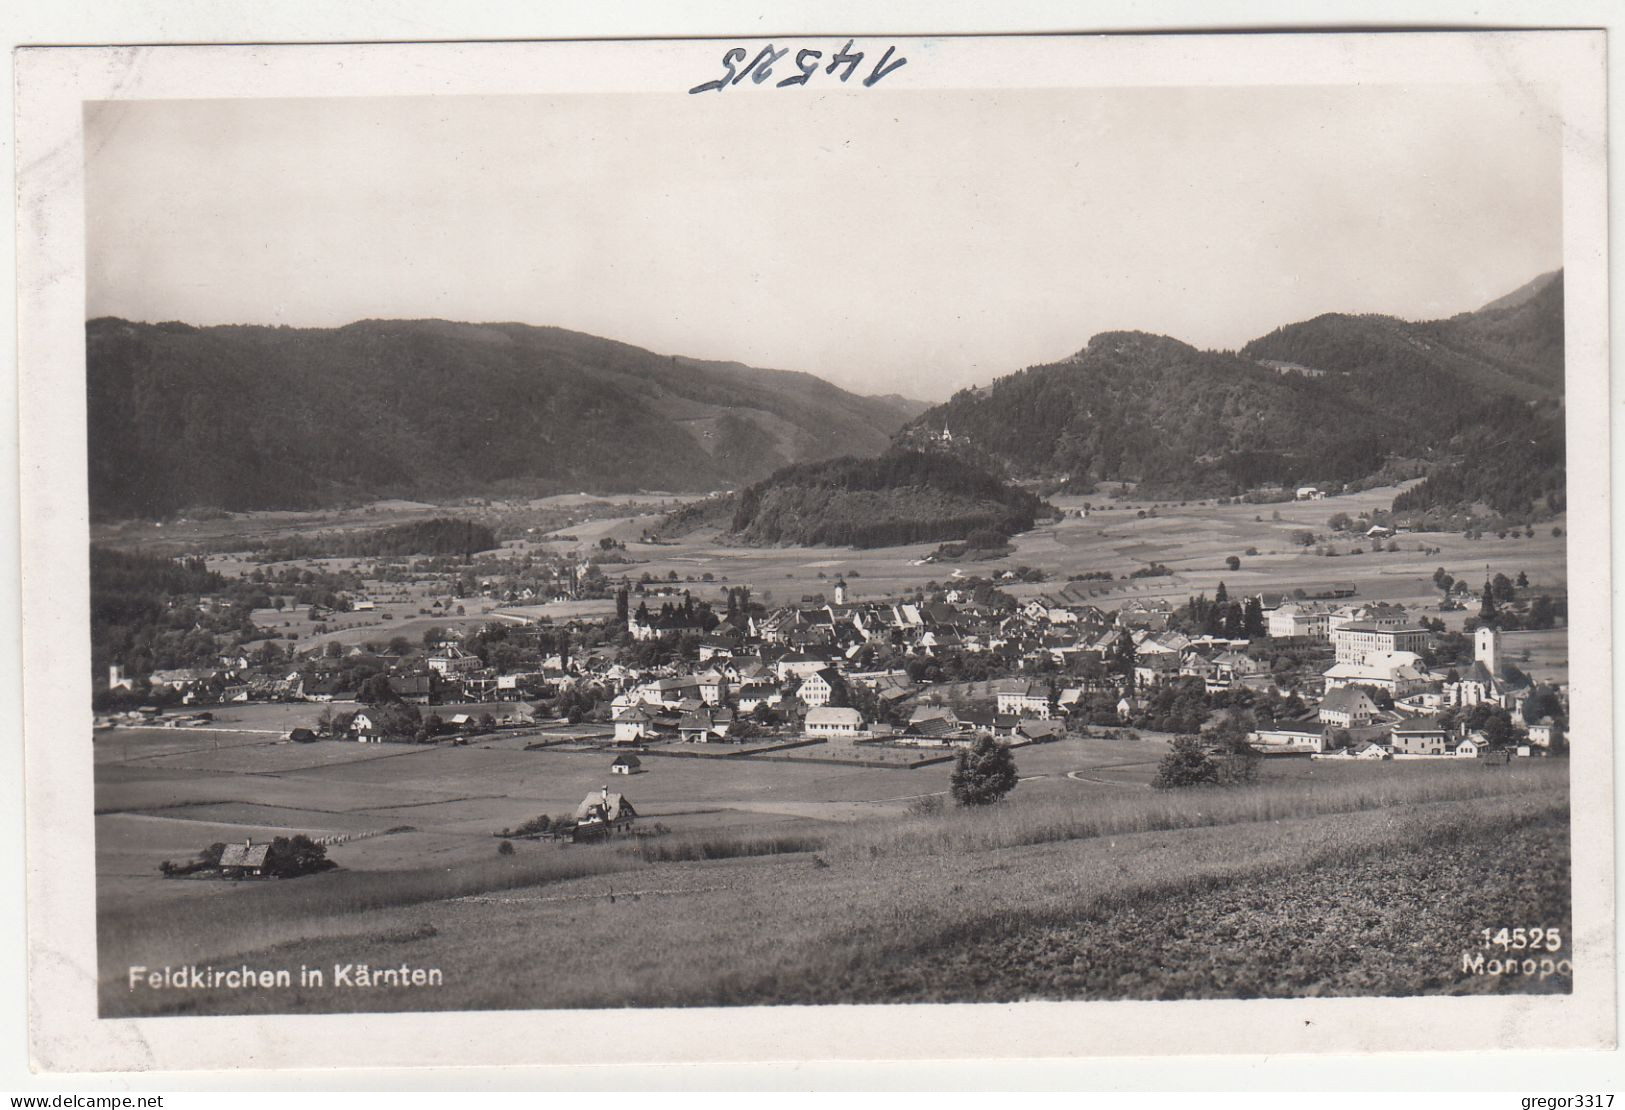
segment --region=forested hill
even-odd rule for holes
[[[1437,321],[1411,323],[1391,317],[1330,314],[1277,329],[1243,348],[1240,355],[1251,360],[1277,360],[1340,374],[1373,391],[1401,391],[1391,408],[1402,409],[1410,398],[1430,400],[1465,385],[1477,393],[1511,396],[1522,400],[1560,398],[1563,391],[1563,283],[1560,271],[1543,277],[1477,311]]]
[[[745,484],[792,462],[882,451],[897,428],[924,407],[901,398],[858,397],[811,375],[658,355],[628,345],[555,328],[420,321],[365,321],[335,329],[135,323],[104,317],[86,325],[91,510],[98,519],[158,516],[199,505],[230,509],[297,508],[378,497],[653,489],[698,490]]]
[[[947,454],[896,450],[874,459],[843,458],[791,466],[739,492],[724,509],[732,508],[729,532],[738,541],[749,544],[845,545],[867,547],[958,539],[980,534],[990,544],[1032,527],[1037,517],[1052,512],[1039,498]]]
[[[1419,324],[1381,316],[1328,315],[1278,329],[1232,354],[1197,350],[1174,339],[1131,332],[1105,332],[1065,362],[1027,368],[927,411],[900,433],[900,442],[942,446],[1003,468],[1013,477],[1065,480],[1081,491],[1102,480],[1135,480],[1151,495],[1237,494],[1264,484],[1345,484],[1403,471],[1436,475],[1401,507],[1424,510],[1482,504],[1501,514],[1521,515],[1559,508],[1562,500],[1563,290],[1561,270],[1471,313]]]

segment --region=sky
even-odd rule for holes
[[[1170,335],[1204,348],[1234,349],[1278,326],[1326,312],[1380,312],[1421,320],[1470,310],[1561,264],[1560,135],[1532,99],[1488,86],[1386,86],[980,90],[692,98],[680,93],[557,96],[97,102],[86,106],[87,316],[333,327],[364,318],[425,318],[556,325],[675,354],[811,372],[849,389],[934,400],[1025,366],[1065,358],[1102,330],[1136,329]]]

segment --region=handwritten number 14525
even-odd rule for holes
[[[722,58],[724,76],[689,89],[690,94],[723,90],[742,81],[748,76],[754,84],[760,84],[771,78],[774,66],[789,53],[789,48],[776,49],[771,43],[764,47],[742,69],[738,67],[749,55],[747,48],[735,47],[727,51]],[[797,72],[776,82],[779,88],[806,84],[819,69],[823,51],[805,47],[795,53],[794,64]],[[848,40],[844,47],[832,57],[824,68],[825,75],[832,75],[844,67],[839,79],[843,83],[849,80],[862,62],[865,56],[862,51],[852,52],[854,40]],[[894,62],[895,46],[889,46],[862,83],[866,87],[870,87],[908,62],[900,55]]]

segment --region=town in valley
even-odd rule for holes
[[[1570,769],[1605,749],[1572,604],[1589,608],[1598,483],[1577,478],[1593,378],[1565,346],[1601,284],[1564,255],[1565,131],[1533,82],[1091,84],[1087,37],[1053,41],[1030,87],[936,86],[952,42],[822,39],[661,44],[686,56],[671,88],[598,94],[107,100],[86,103],[85,511],[88,648],[67,662],[70,723],[29,749],[82,753],[92,773],[98,997],[101,1017],[1580,993]],[[254,989],[178,986],[185,968],[273,973]],[[370,968],[364,990],[302,980],[299,969]],[[1539,935],[1551,973],[1525,974],[1515,939]],[[1037,1054],[1095,1050],[1085,1023]],[[772,158],[739,154],[771,133]]]

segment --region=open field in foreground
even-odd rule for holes
[[[522,843],[515,855],[382,873],[346,870],[284,883],[166,883],[167,888],[217,887],[222,897],[169,896],[161,904],[101,906],[102,1011],[104,1015],[740,1004],[799,1002],[1443,993],[1569,990],[1568,979],[1483,978],[1460,969],[1480,930],[1514,921],[1568,928],[1567,761],[1553,760],[1490,768],[1474,763],[1427,773],[1279,779],[1251,788],[1166,794],[1144,790],[1042,797],[1027,782],[993,809],[756,829],[722,827],[589,848]],[[323,988],[177,991],[127,988],[128,965],[327,969]],[[439,987],[344,988],[333,983],[334,964],[438,969]]]

